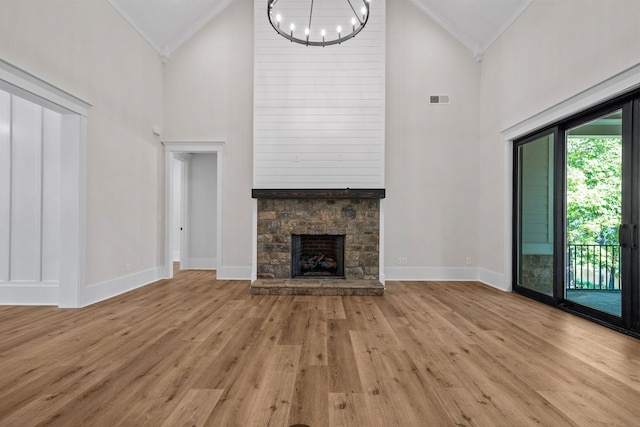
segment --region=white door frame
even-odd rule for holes
[[[216,246],[218,266],[219,268],[222,264],[222,158],[224,142],[202,141],[163,141],[165,148],[165,201],[164,232],[164,263],[161,274],[163,278],[173,278],[173,269],[171,237],[173,218],[173,167],[172,162],[177,154],[216,153],[217,171],[217,199]],[[182,252],[185,249],[183,243],[185,239],[181,237],[181,263],[187,254]],[[183,190],[185,181],[183,178]],[[186,198],[183,193],[183,200]]]
[[[190,169],[191,153],[174,153],[174,161],[178,161],[182,164],[180,182],[180,227],[181,231],[180,236],[180,259],[179,261],[181,270],[190,269],[189,259],[190,261],[190,231],[190,213],[189,209],[190,203],[190,187],[189,183]],[[172,206],[178,201],[173,199]],[[172,177],[172,186],[176,178]],[[176,242],[172,242],[172,247],[174,247]],[[175,218],[171,218],[173,225]],[[172,214],[175,212],[172,207]],[[173,232],[169,236],[173,236]],[[174,171],[173,166],[171,171]]]

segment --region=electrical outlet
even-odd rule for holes
[[[406,257],[398,257],[397,260],[397,265],[407,265],[408,263],[408,261]]]
[[[466,264],[467,266],[472,265],[472,259],[471,257],[467,257],[466,260]]]
[[[131,271],[131,267],[130,262],[129,264],[128,262],[124,264],[124,268],[125,272],[129,272]]]

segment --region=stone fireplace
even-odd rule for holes
[[[258,199],[257,220],[257,279],[327,278],[335,279],[379,281],[380,247],[380,199],[384,197],[384,190],[253,190],[253,197]],[[316,270],[314,263],[326,261],[322,268]],[[334,273],[334,262],[343,266],[336,265]],[[306,247],[296,247],[305,243]],[[296,253],[297,249],[305,253]]]

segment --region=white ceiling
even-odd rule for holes
[[[192,36],[234,0],[109,0],[115,9],[164,57],[168,58],[173,51]],[[465,45],[480,60],[484,52],[529,5],[534,0],[409,0]]]

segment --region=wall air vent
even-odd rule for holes
[[[450,99],[449,95],[431,95],[429,98],[429,103],[432,104],[448,104],[450,103]]]

